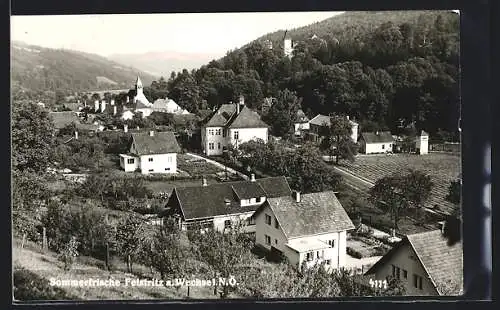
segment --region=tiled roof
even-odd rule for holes
[[[447,294],[460,294],[463,286],[463,251],[461,242],[449,247],[447,240],[440,230],[435,230],[418,234],[408,235],[407,238],[425,269],[432,280],[437,287],[438,291],[441,295],[444,287],[447,291],[452,290]]]
[[[222,127],[226,125],[229,121],[230,120],[232,115],[236,112],[236,106],[233,104],[222,104],[216,112],[207,123],[205,126],[208,127]]]
[[[387,253],[374,265],[364,274],[372,274],[392,258],[404,245],[408,245],[412,248],[425,271],[426,271],[437,291],[441,295],[458,295],[462,293],[463,289],[463,248],[460,242],[450,246],[440,230],[435,230],[416,234],[408,235]]]
[[[244,105],[240,112],[234,119],[229,126],[229,128],[266,128],[269,126],[262,121],[258,113],[249,109],[249,108]]]
[[[300,202],[297,203],[295,199],[291,195],[275,198],[268,199],[266,203],[270,206],[278,220],[287,238],[292,238],[311,235],[349,230],[355,228],[351,220],[333,192],[330,191],[316,193],[302,194]]]
[[[287,181],[284,177],[273,177],[269,178],[257,179],[255,182],[248,181],[226,182],[193,187],[181,187],[175,188],[172,197],[176,195],[179,200],[185,220],[211,217],[221,215],[242,213],[255,211],[257,206],[240,207],[238,204],[238,199],[235,189],[241,196],[248,196],[255,195],[257,196],[245,198],[254,198],[261,197],[263,193],[265,197],[277,197],[273,194],[286,195],[291,195]],[[173,200],[169,200],[167,206],[173,202]],[[288,188],[287,192],[282,190]]]
[[[361,135],[363,139],[366,143],[388,143],[393,142],[393,138],[390,132],[386,131],[381,131],[383,132],[365,132],[361,133]]]
[[[67,111],[63,112],[50,112],[49,114],[52,118],[56,129],[60,129],[65,127],[73,122],[77,124],[81,122],[80,121],[78,115],[74,112],[70,111]]]
[[[155,132],[154,136],[150,136],[148,132],[144,133],[132,133],[132,139],[135,145],[136,150],[135,154],[140,156],[141,155],[164,154],[173,153],[177,153],[181,151],[173,132]]]
[[[319,114],[309,121],[311,125],[312,124],[313,124],[317,126],[330,126],[331,124],[331,120],[330,116],[326,116],[321,114]],[[349,120],[351,124],[351,125],[355,126],[359,124],[351,120]]]

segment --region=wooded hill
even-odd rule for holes
[[[144,83],[150,84],[156,77],[136,69],[119,64],[97,55],[69,50],[44,48],[14,41],[11,50],[11,82],[15,88],[30,92],[54,92],[58,91],[68,93],[79,91],[85,91],[127,88],[132,86],[138,74]]]
[[[437,132],[447,140],[457,136],[457,124],[459,112],[458,63],[459,31],[459,14],[447,11],[414,11],[410,12],[348,12],[308,26],[289,31],[289,37],[296,41],[292,59],[284,57],[282,46],[283,32],[269,34],[252,42],[240,49],[230,51],[220,60],[211,62],[197,70],[179,72],[172,75],[165,85],[168,95],[184,108],[194,112],[201,109],[211,109],[229,101],[235,101],[240,95],[244,95],[246,104],[252,108],[259,108],[266,96],[276,97],[278,102],[273,113],[278,119],[266,119],[275,133],[291,127],[296,109],[301,108],[311,117],[319,113],[347,114],[361,123],[362,130],[390,129],[397,133],[401,126],[413,124],[415,130],[423,129],[435,137]],[[267,48],[263,41],[266,37],[276,41],[272,49]],[[158,91],[158,83],[153,87]]]

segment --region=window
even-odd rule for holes
[[[385,144],[382,144],[382,149],[385,149]]]
[[[389,144],[388,147],[391,148],[392,146],[392,144]]]
[[[335,247],[335,240],[329,240],[328,243],[332,248]]]
[[[239,138],[239,132],[238,131],[234,131],[234,140],[238,140]]]
[[[152,172],[154,171],[154,169],[150,169],[147,171]]]
[[[392,276],[398,279],[400,279],[400,270],[401,272],[400,268],[395,266],[396,265],[392,265]]]
[[[270,216],[267,214],[265,214],[265,220],[266,224],[271,225],[271,216]]]
[[[279,244],[278,243],[277,239],[275,239],[275,245]]]
[[[209,135],[214,135],[214,130],[213,129],[209,129]]]
[[[219,151],[221,149],[221,145],[219,141],[218,143],[218,147]]]
[[[134,158],[130,158],[128,159],[127,160],[127,164],[134,164]]]
[[[265,241],[267,245],[270,245],[271,244],[271,240],[270,236],[266,235],[265,236]]]
[[[224,223],[224,228],[231,228],[231,220],[225,220]]]
[[[221,129],[216,129],[216,135],[221,135]]]
[[[413,277],[413,283],[415,288],[423,289],[422,288],[422,277],[421,277],[418,275],[414,274]]]
[[[404,270],[403,268],[403,278],[406,279],[407,279],[407,270]]]
[[[248,225],[255,225],[255,219],[254,217],[250,217],[247,219]]]
[[[320,259],[321,255],[320,257],[320,252],[318,251],[316,253],[317,255],[317,259]]]
[[[331,260],[329,259],[325,261],[326,265],[331,265]]]
[[[149,159],[148,157],[148,162],[153,162],[153,158],[151,156]]]
[[[306,260],[308,261],[312,261],[314,258],[314,252],[309,252],[307,253],[306,254]]]
[[[209,150],[213,150],[214,148],[214,143],[209,143]]]
[[[257,197],[259,198],[256,198],[256,202],[258,203],[261,202],[261,197]]]
[[[165,168],[165,171],[170,171],[170,168]]]
[[[276,218],[275,219],[274,224],[275,222],[275,228],[278,229],[279,229],[279,224]]]

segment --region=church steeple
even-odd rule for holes
[[[137,76],[136,85],[136,90],[143,89],[142,81],[141,81],[139,76]]]

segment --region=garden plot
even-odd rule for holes
[[[395,154],[391,156],[381,155],[377,155],[357,156],[354,163],[345,160],[341,161],[342,167],[352,173],[371,182],[375,182],[382,177],[387,176],[393,173],[403,173],[410,168],[421,171],[430,175],[434,185],[428,203],[427,201],[426,207],[441,213],[449,213],[454,209],[454,205],[445,200],[450,182],[456,180],[459,175],[461,170],[460,157],[456,155],[446,154],[431,153],[426,155],[400,154]]]

